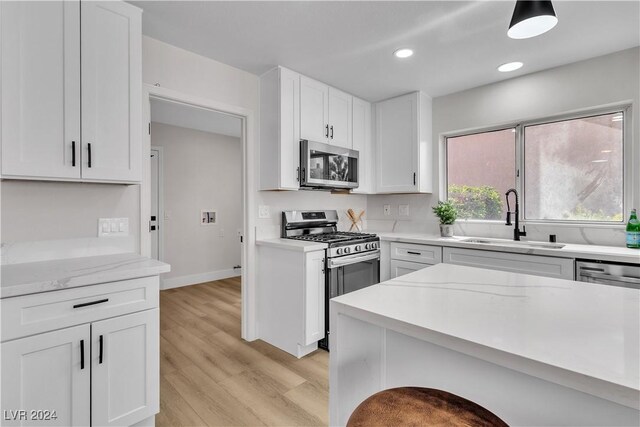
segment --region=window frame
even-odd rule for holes
[[[519,194],[521,202],[519,220],[525,224],[558,225],[624,227],[626,223],[626,214],[632,204],[633,192],[633,152],[631,132],[632,126],[631,104],[623,103],[585,110],[575,111],[536,119],[508,122],[504,124],[442,134],[443,154],[441,164],[441,182],[443,182],[440,193],[444,195],[443,199],[448,201],[448,139],[459,137],[510,129],[515,129],[515,171],[516,178],[515,187]],[[525,219],[525,211],[526,198],[524,191],[525,169],[524,128],[528,126],[541,125],[618,113],[623,114],[622,143],[623,168],[622,175],[623,179],[622,186],[622,221],[599,221],[577,220],[547,219]],[[505,221],[478,219],[460,219],[466,223],[474,223],[497,224]]]

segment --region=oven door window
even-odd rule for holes
[[[309,155],[309,176],[311,180],[322,181],[329,181],[349,183],[353,183],[357,182],[357,159],[344,155],[328,153],[317,150],[310,150]]]
[[[330,293],[330,298],[348,293],[379,283],[379,259],[374,260],[365,261],[339,267],[334,268],[330,270],[330,282],[331,286]]]

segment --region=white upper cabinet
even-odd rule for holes
[[[352,103],[353,97],[346,93],[333,88],[329,88],[329,108],[328,112],[329,124],[329,136],[328,141],[330,144],[351,149],[352,147]]]
[[[260,190],[297,190],[299,186],[300,152],[300,75],[285,68],[279,66],[260,77]]]
[[[324,84],[303,76],[300,77],[300,138],[312,141],[325,142],[329,142],[329,87]]]
[[[2,178],[123,182],[139,182],[141,178],[141,10],[125,2],[52,1],[48,2],[0,2],[1,27],[0,40],[2,105],[0,111],[1,129]]]
[[[140,10],[123,2],[91,2],[82,2],[82,124],[83,164],[82,177],[94,180],[141,181],[141,17]]]
[[[60,178],[80,179],[80,5],[78,1],[26,2],[10,2],[0,2],[1,107],[0,111],[2,163],[2,177]]]
[[[431,99],[420,92],[416,92],[379,102],[375,104],[376,156],[376,192],[381,193],[430,193],[432,189],[433,174],[432,159],[431,127]]]
[[[359,187],[353,190],[354,193],[358,193],[369,194],[373,192],[373,145],[371,135],[371,104],[363,100],[353,97],[352,112],[352,135],[353,149],[359,151],[358,173],[359,183]]]

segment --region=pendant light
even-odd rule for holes
[[[516,39],[523,39],[537,36],[551,30],[558,22],[551,0],[517,0],[507,35],[511,38]]]

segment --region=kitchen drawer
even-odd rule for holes
[[[570,280],[574,280],[574,259],[534,255],[507,253],[503,252],[445,247],[444,250],[443,262],[453,264],[492,269],[510,272],[542,276]]]
[[[1,333],[1,342],[40,333],[130,313],[158,307],[159,297],[159,278],[156,276],[47,292],[10,298],[0,299]]]
[[[390,277],[391,279],[405,275],[431,266],[430,264],[417,263],[408,261],[396,260],[391,260],[390,264],[391,270]]]
[[[442,247],[407,243],[391,242],[391,259],[408,261],[431,265],[443,262],[442,261]]]

